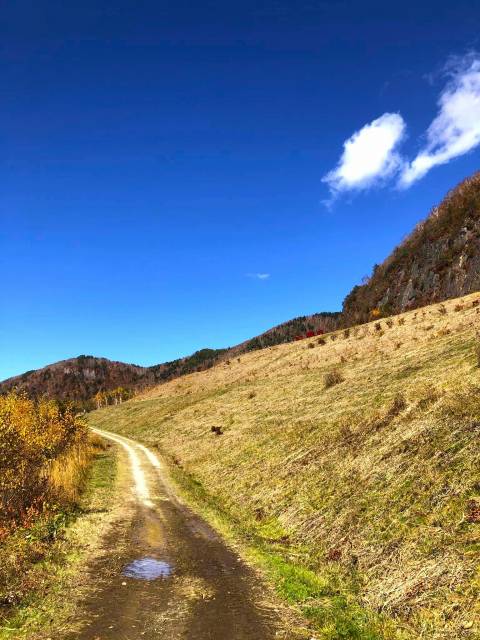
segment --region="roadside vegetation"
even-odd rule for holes
[[[275,346],[164,384],[125,404],[90,413],[87,420],[95,426],[128,435],[158,449],[170,463],[174,479],[196,506],[236,539],[244,541],[286,601],[297,606],[309,621],[315,639],[427,639],[478,638],[480,613],[480,381],[479,354],[480,296],[476,294],[329,334],[318,340]]]
[[[104,446],[100,439],[91,437],[84,422],[78,418],[70,407],[44,400],[34,401],[13,392],[0,398],[0,638],[4,630],[8,638],[26,622],[28,610],[38,616],[34,603],[45,597],[54,586],[52,577],[65,570],[68,555],[74,550],[65,543],[66,531],[81,511],[84,490],[93,472],[91,462],[104,456]]]

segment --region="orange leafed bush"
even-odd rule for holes
[[[59,485],[58,474],[58,465],[62,459],[66,460],[69,452],[78,454],[87,441],[87,429],[69,407],[64,408],[52,401],[44,400],[34,401],[23,395],[12,393],[0,397],[0,529],[6,529],[9,524],[22,521],[31,510],[41,505],[48,496],[61,500],[62,496],[56,495],[56,489]]]

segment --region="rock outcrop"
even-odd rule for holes
[[[351,325],[370,320],[373,314],[389,315],[470,293],[480,289],[480,171],[449,192],[441,204],[434,209],[392,253],[381,265],[376,265],[370,279],[363,285],[354,287],[344,301],[342,324]]]

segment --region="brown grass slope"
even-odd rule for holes
[[[382,264],[376,266],[370,279],[365,285],[354,287],[345,300],[343,308],[343,325],[350,325],[368,321],[372,309],[379,308],[385,316],[467,294],[480,289],[480,173],[479,171],[450,191],[440,205],[436,207],[392,253]]]
[[[89,422],[99,427],[128,434],[158,448],[181,474],[252,540],[263,542],[293,565],[308,568],[325,586],[314,596],[300,592],[292,596],[315,623],[319,638],[479,638],[480,402],[479,342],[476,332],[480,325],[480,293],[307,341],[268,348],[159,386],[133,401],[89,414]],[[335,605],[342,597],[342,607],[359,606],[369,614],[359,622],[336,622]],[[371,624],[376,614],[393,619],[394,623]],[[213,433],[212,426],[219,427],[222,435]]]

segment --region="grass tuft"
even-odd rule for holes
[[[324,384],[326,390],[344,381],[344,377],[342,375],[338,370],[334,369],[334,370],[327,372],[324,377]]]

